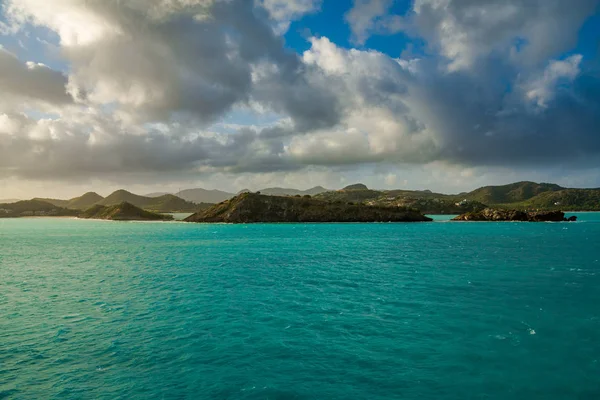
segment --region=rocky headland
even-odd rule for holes
[[[188,222],[215,223],[268,223],[297,222],[303,223],[322,222],[424,222],[432,220],[415,209],[396,207],[372,206],[347,202],[330,202],[314,199],[309,196],[288,197],[270,196],[254,193],[244,193],[205,210],[200,211],[185,219]]]
[[[512,210],[487,208],[481,211],[464,213],[454,218],[453,221],[510,221],[533,222],[552,222],[575,221],[576,217],[565,218],[565,214],[561,211],[528,211]]]

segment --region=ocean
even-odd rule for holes
[[[291,224],[211,225],[182,223],[110,222],[56,218],[0,219],[0,399],[529,399],[600,399],[600,214],[579,212],[579,223],[454,223],[437,216],[437,222],[406,224]]]

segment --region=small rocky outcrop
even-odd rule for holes
[[[283,222],[300,223],[325,222],[419,222],[432,221],[417,210],[403,207],[394,207],[372,206],[342,202],[328,202],[306,197],[288,197],[270,196],[253,193],[243,193],[231,199],[199,212],[185,219],[188,222],[215,223],[279,223]]]
[[[127,202],[122,202],[122,203],[112,206],[95,205],[79,215],[79,218],[92,219],[100,219],[122,221],[164,221],[173,220],[173,216],[160,214],[144,210]]]
[[[453,221],[511,221],[534,222],[560,222],[572,219],[566,219],[562,211],[528,211],[512,210],[487,208],[478,212],[469,212],[454,218]]]

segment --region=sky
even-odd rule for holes
[[[0,198],[74,197],[92,189],[104,196],[119,188],[144,193],[199,187],[232,191],[278,186],[304,189],[319,185],[335,190],[358,181],[377,189],[424,189],[457,194],[480,186],[526,180],[557,183],[571,187],[600,187],[600,0],[50,0],[0,0]]]

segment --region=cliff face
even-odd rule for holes
[[[328,202],[317,200],[307,197],[283,197],[269,196],[252,193],[243,193],[233,198],[190,216],[184,221],[195,222],[240,223],[279,222],[418,222],[431,221],[431,219],[422,215],[419,211],[407,208],[371,206],[338,202]]]
[[[463,214],[453,219],[455,221],[511,221],[534,222],[558,222],[565,221],[564,213],[560,211],[544,211],[528,212],[516,210],[492,209],[488,208],[478,212],[471,212]]]
[[[158,214],[144,210],[126,202],[124,202],[117,205],[109,206],[96,205],[85,211],[79,215],[80,218],[93,219],[100,219],[126,221],[157,221],[172,220],[173,216]]]

